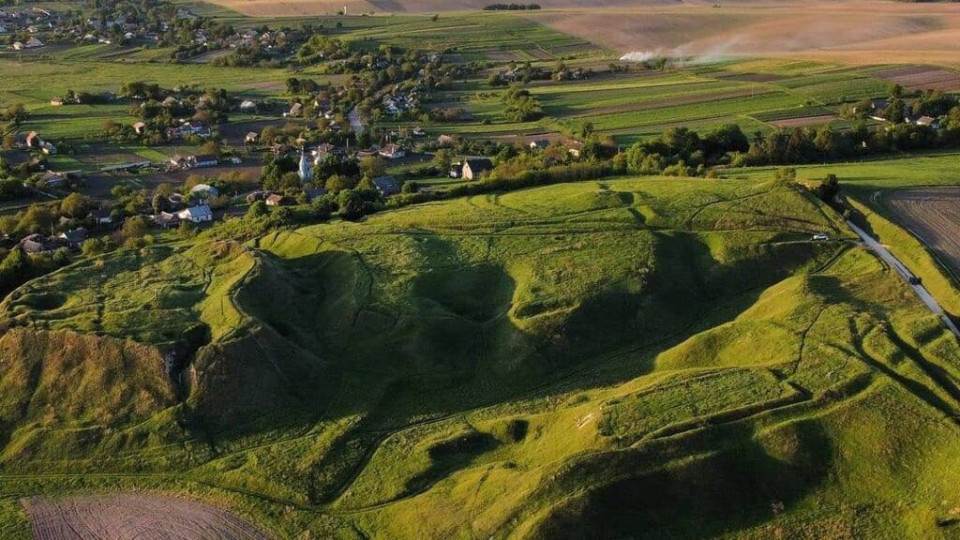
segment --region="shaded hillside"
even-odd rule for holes
[[[97,386],[112,389],[128,403],[87,446],[66,446],[44,463],[51,470],[150,471],[188,477],[253,501],[248,508],[284,536],[415,538],[486,537],[839,537],[866,530],[869,537],[947,537],[956,533],[960,476],[960,347],[896,276],[865,251],[845,241],[812,242],[812,233],[849,237],[832,211],[789,184],[680,179],[629,179],[564,185],[429,204],[380,214],[362,223],[337,223],[277,232],[246,245],[203,242],[122,252],[78,264],[21,288],[2,305],[9,324],[125,335],[178,354],[180,397],[132,399],[125,387],[150,395],[163,373],[149,379],[111,374]],[[6,415],[14,430],[2,453],[8,470],[30,467],[26,440],[53,440],[85,418],[81,409],[52,419],[44,432],[25,435],[35,415]],[[94,373],[126,356],[111,349],[80,354],[83,367]],[[108,279],[98,289],[88,277],[95,268],[112,268]],[[147,324],[126,327],[117,321],[131,312]],[[9,336],[76,335],[16,329]]]

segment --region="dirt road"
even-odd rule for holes
[[[35,497],[21,501],[32,522],[33,533],[37,540],[168,540],[267,540],[267,536],[245,521],[220,509],[190,500],[151,494],[106,494],[51,499]]]

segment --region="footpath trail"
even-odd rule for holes
[[[960,340],[960,330],[946,314],[935,298],[931,295],[910,270],[904,265],[885,247],[874,239],[866,232],[848,220],[847,225],[857,234],[868,248],[876,253],[880,258],[897,271],[930,310],[942,318],[947,328]]]

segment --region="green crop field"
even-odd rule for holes
[[[13,429],[1,455],[0,517],[9,536],[26,534],[15,500],[32,489],[62,492],[136,488],[183,492],[218,501],[280,537],[586,537],[619,537],[640,530],[657,537],[768,537],[773,534],[815,537],[949,537],[957,493],[957,425],[960,346],[890,270],[852,242],[837,214],[794,186],[762,180],[721,181],[645,178],[586,182],[452,200],[383,213],[360,223],[339,222],[273,233],[245,245],[203,239],[119,252],[81,261],[16,290],[1,306],[10,331],[0,339],[8,367],[0,375],[0,419]],[[161,349],[183,335],[197,348],[188,380],[175,394],[163,383]],[[68,401],[47,410],[36,397],[56,394],[70,380],[84,380]],[[72,361],[92,346],[107,351],[104,366]],[[839,241],[812,243],[809,236],[822,231]]]

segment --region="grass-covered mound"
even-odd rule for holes
[[[175,353],[185,368],[172,384],[176,400],[152,400],[114,422],[114,447],[104,433],[84,447],[67,447],[45,463],[50,470],[76,471],[77,463],[105,472],[140,470],[196,481],[242,498],[245,510],[283,536],[415,538],[484,537],[845,537],[946,537],[957,534],[960,472],[960,347],[896,276],[865,251],[845,242],[812,242],[813,232],[849,239],[837,215],[793,186],[763,182],[647,179],[571,184],[431,204],[380,214],[362,223],[336,223],[271,234],[247,245],[204,242],[119,253],[75,265],[17,290],[2,306],[19,333],[48,328],[130,338]],[[18,434],[31,419],[10,416],[13,434],[1,455],[12,472],[31,463]],[[50,433],[74,429],[83,413],[50,419]],[[97,384],[150,388],[137,378]],[[178,427],[147,441],[132,436],[138,430],[161,434],[168,425]],[[86,277],[95,268],[113,268],[102,281]],[[107,351],[86,358],[95,371]],[[114,323],[130,312],[139,324]]]

